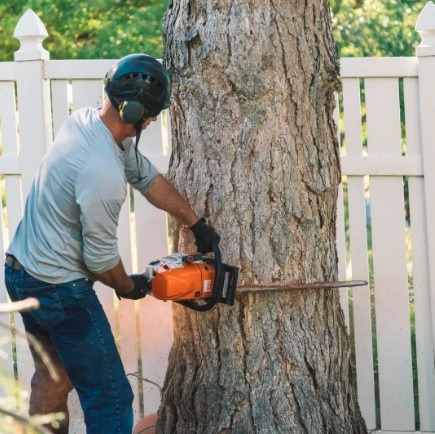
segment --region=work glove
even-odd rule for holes
[[[219,245],[220,237],[216,232],[213,227],[207,224],[205,218],[201,218],[200,220],[190,227],[191,230],[195,238],[195,244],[199,252],[205,254],[212,251],[211,241],[215,241]]]
[[[137,300],[145,297],[151,288],[151,283],[148,279],[144,274],[132,274],[128,277],[133,280],[134,284],[133,288],[130,292],[122,294],[115,292],[119,299],[124,298],[126,299]]]

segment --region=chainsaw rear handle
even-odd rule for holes
[[[219,300],[219,289],[221,284],[224,277],[221,254],[218,244],[213,239],[210,243],[212,248],[212,252],[214,256],[214,261],[215,273],[212,296],[208,298],[204,304],[198,304],[195,300],[178,301],[176,302],[193,310],[201,312],[207,311],[211,309],[216,305]]]

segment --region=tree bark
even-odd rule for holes
[[[221,235],[221,248],[224,261],[241,267],[239,286],[275,286],[293,282],[333,281],[337,276],[337,258],[335,244],[336,199],[340,177],[338,145],[333,117],[335,102],[334,93],[339,87],[339,64],[330,24],[327,0],[176,0],[169,5],[164,24],[165,44],[164,60],[173,78],[173,101],[171,119],[173,152],[168,176],[198,213],[205,216]],[[349,342],[336,290],[310,290],[238,296],[234,307],[222,305],[207,313],[197,313],[174,305],[174,337],[159,415],[159,433],[362,433],[367,431],[357,403],[354,378],[349,355]],[[191,235],[174,223],[174,249],[180,251],[194,249]]]

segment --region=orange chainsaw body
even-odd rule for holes
[[[165,301],[169,300],[180,304],[193,310],[203,312],[211,309],[218,303],[226,304],[232,307],[235,298],[239,268],[222,263],[220,251],[217,243],[212,242],[213,258],[204,255],[198,252],[190,253],[174,253],[161,259],[154,260],[148,263],[144,274],[151,284],[151,293],[155,298]]]
[[[201,260],[197,260],[194,255],[183,253],[179,253],[166,257],[159,261],[155,261],[149,264],[152,268],[152,292],[154,297],[161,300],[172,300],[174,301],[185,300],[206,299],[212,295],[214,282],[215,272],[214,266]]]

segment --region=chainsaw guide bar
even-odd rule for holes
[[[333,289],[345,287],[350,287],[363,286],[368,284],[368,282],[361,280],[350,280],[348,281],[318,282],[308,283],[305,284],[301,283],[297,283],[280,286],[272,287],[261,286],[257,287],[238,287],[236,290],[236,295],[255,293],[267,293],[288,291],[295,290],[325,289]]]

